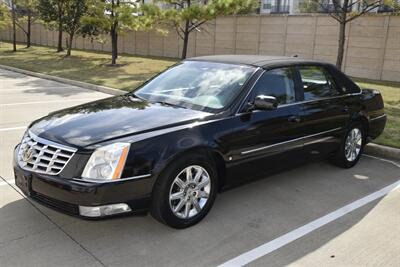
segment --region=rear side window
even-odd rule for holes
[[[269,70],[262,75],[255,85],[253,91],[253,97],[260,95],[273,96],[277,98],[279,104],[286,104],[295,102],[295,95],[294,78],[292,70],[289,68],[279,68],[277,69]]]
[[[329,66],[330,71],[331,71],[334,76],[337,87],[341,89],[339,90],[344,93],[360,93],[361,91],[360,87],[359,87],[348,77],[334,66]]]
[[[323,67],[319,66],[299,66],[299,70],[302,81],[304,92],[304,100],[312,100],[334,96],[338,95],[339,93],[333,80],[331,76]]]

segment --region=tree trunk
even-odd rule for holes
[[[27,29],[26,38],[27,36],[26,46],[27,48],[31,47],[31,22],[32,18],[30,12],[28,14]]]
[[[183,45],[181,59],[186,59],[187,55],[187,52],[189,40],[189,33],[190,35],[189,28],[189,20],[186,20],[185,25],[185,27],[183,35]]]
[[[58,39],[57,48],[57,52],[61,52],[63,51],[62,44],[62,26],[61,19],[58,23]]]
[[[116,61],[118,57],[118,35],[116,30],[117,29],[113,27],[110,32],[111,37],[112,53],[112,63],[110,64],[115,65],[116,63]]]
[[[69,35],[68,45],[67,52],[66,56],[68,57],[71,56],[72,44],[74,35],[73,33]]]
[[[346,35],[345,37],[346,23],[341,22],[339,25],[339,36],[338,51],[337,56],[336,67],[340,70],[341,70],[344,56],[344,51],[345,41]]]
[[[16,44],[16,17],[15,6],[14,1],[11,2],[12,6],[12,17],[13,33],[13,52],[16,52],[17,51]]]

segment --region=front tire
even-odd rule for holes
[[[345,168],[350,168],[356,165],[362,155],[365,144],[365,132],[363,127],[361,123],[352,123],[343,138],[340,149],[338,151],[334,159],[334,162],[337,166]]]
[[[155,219],[174,228],[180,229],[189,227],[201,221],[207,214],[211,208],[216,197],[217,189],[217,174],[213,163],[205,156],[197,154],[186,155],[172,163],[160,176],[155,185],[153,192],[153,197],[151,213]]]

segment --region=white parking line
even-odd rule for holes
[[[2,186],[10,184],[15,184],[15,180],[7,180],[7,182],[2,181],[1,183],[0,181],[0,186]]]
[[[386,195],[396,189],[400,188],[400,180],[387,186],[382,189],[349,204],[330,213],[294,230],[251,250],[240,255],[218,266],[219,267],[230,267],[243,266],[268,254],[296,240],[321,227],[353,211],[361,207]]]
[[[378,157],[370,155],[364,154],[362,155],[368,157],[372,158],[386,162],[390,163],[399,168],[400,168],[400,164],[394,161]]]
[[[25,126],[21,126],[19,127],[4,128],[0,128],[0,132],[8,131],[19,130],[24,129],[27,127]]]
[[[21,105],[40,104],[53,103],[73,102],[76,101],[93,101],[97,99],[91,98],[85,98],[83,99],[71,99],[61,100],[45,101],[27,102],[14,103],[0,104],[0,107],[10,106]]]

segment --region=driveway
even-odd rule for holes
[[[106,94],[6,71],[0,70],[0,266],[219,266],[237,266],[245,264],[252,266],[400,266],[400,214],[399,210],[400,196],[400,164],[364,155],[356,167],[349,169],[340,169],[324,161],[312,163],[228,191],[218,195],[215,205],[209,214],[200,224],[185,230],[174,230],[157,222],[150,216],[134,216],[98,221],[87,221],[68,216],[47,208],[23,196],[13,183],[12,163],[12,152],[30,122],[53,111],[106,97]]]

